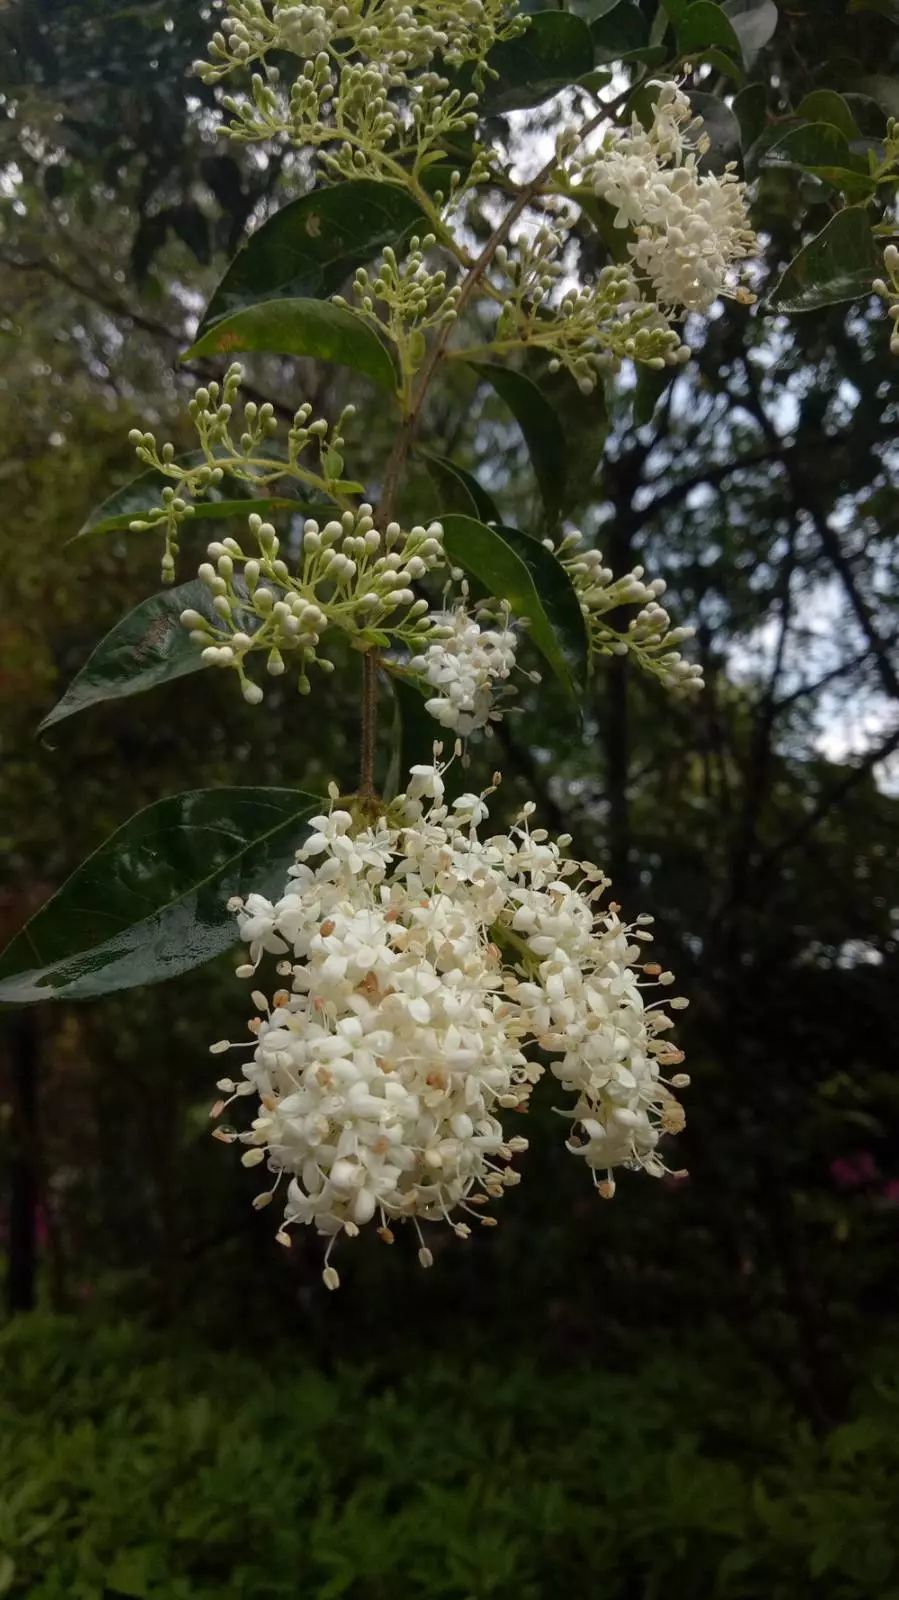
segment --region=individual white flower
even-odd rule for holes
[[[480,1208],[519,1180],[509,1161],[527,1142],[503,1129],[503,1112],[524,1109],[543,1071],[537,1051],[556,1058],[552,1071],[570,1094],[571,1149],[585,1158],[600,1194],[610,1193],[614,1166],[637,1166],[656,1176],[665,1170],[657,1148],[662,1133],[679,1131],[684,1116],[671,1090],[687,1083],[683,1075],[665,1081],[660,1070],[682,1059],[663,1037],[671,1022],[666,1012],[642,999],[646,983],[668,984],[672,976],[642,962],[646,926],[623,927],[614,906],[597,913],[594,903],[608,886],[599,869],[565,856],[566,838],[554,842],[530,824],[530,804],[509,833],[481,839],[487,797],[468,793],[446,804],[442,767],[414,768],[407,791],[374,821],[357,824],[343,805],[316,819],[276,904],[254,895],[237,909],[255,961],[262,946],[291,950],[277,969],[288,983],[270,999],[253,991],[260,1014],[250,1021],[252,1057],[238,1082],[220,1079],[216,1118],[235,1097],[258,1096],[258,1111],[247,1133],[218,1127],[218,1138],[243,1141],[245,1166],[267,1165],[276,1182],[254,1202],[264,1206],[286,1178],[282,1244],[295,1224],[313,1224],[327,1240],[325,1283],[334,1288],[339,1280],[328,1259],[334,1241],[373,1220],[389,1242],[395,1222],[407,1221],[418,1231],[422,1264],[433,1259],[421,1236],[421,1223],[446,1221],[464,1238],[471,1219],[490,1225]]]
[[[492,626],[483,626],[477,615],[471,613],[463,602],[450,611],[435,614],[433,621],[439,637],[409,661],[409,669],[437,691],[426,703],[426,708],[441,726],[464,736],[486,725],[501,714],[497,706],[497,685],[507,681],[516,664],[517,635],[510,626],[507,613]]]

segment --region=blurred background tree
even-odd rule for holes
[[[5,1020],[0,1095],[9,1326],[11,1497],[0,1532],[0,1594],[73,1595],[331,1595],[561,1596],[576,1581],[624,1600],[647,1595],[899,1597],[887,1463],[893,1463],[899,1206],[899,1095],[893,1027],[899,864],[899,616],[896,563],[897,367],[878,300],[783,320],[728,304],[690,334],[696,359],[659,394],[619,387],[601,476],[583,489],[582,525],[619,571],[638,561],[667,579],[679,619],[695,622],[709,688],[696,704],[676,705],[617,660],[600,676],[583,746],[547,684],[499,728],[507,808],[532,795],[544,820],[608,866],[622,903],[656,914],[659,950],[694,1001],[682,1031],[693,1074],[683,1183],[621,1182],[615,1204],[600,1207],[558,1137],[536,1143],[498,1231],[445,1252],[424,1278],[404,1255],[361,1240],[337,1301],[320,1293],[315,1241],[284,1255],[249,1206],[249,1180],[208,1136],[209,1038],[241,1023],[229,962],[164,987]],[[199,367],[176,366],[204,302],[244,234],[305,183],[299,163],[221,144],[208,91],[184,74],[210,32],[211,9],[177,0],[30,0],[0,12],[0,312],[2,460],[2,934],[10,936],[70,869],[141,804],[200,782],[321,782],[345,770],[356,735],[355,695],[336,674],[326,719],[273,692],[263,717],[240,703],[223,673],[102,708],[39,739],[34,731],[102,632],[157,584],[157,547],[111,540],[77,556],[63,548],[95,502],[134,473],[128,428],[161,418],[170,438]],[[828,212],[823,182],[758,161],[785,108],[815,90],[843,91],[864,134],[895,109],[899,11],[889,1],[811,3],[782,9],[779,26],[738,105],[763,246],[760,297]],[[526,524],[534,499],[529,469],[502,408],[479,391],[454,450]],[[188,1534],[145,1528],[133,1504],[101,1516],[118,1491],[117,1453],[166,1499],[182,1481],[204,1511]],[[328,407],[310,372],[267,359],[265,378]],[[492,1436],[489,1458],[507,1478],[494,1495],[466,1433],[478,1413]],[[222,1530],[233,1516],[260,1520],[240,1557]],[[299,1506],[296,1547],[268,1528],[265,1497],[288,1522]],[[219,1430],[217,1389],[233,1393],[240,1434]],[[385,426],[372,411],[360,441],[377,461]],[[424,1474],[432,1493],[408,1528],[406,1499]],[[269,1471],[254,1450],[274,1430],[302,1443],[276,1443]],[[472,781],[486,780],[497,755],[476,753]],[[129,1377],[143,1361],[155,1407]],[[203,1379],[204,1350],[228,1351]],[[292,1388],[274,1381],[289,1352]]]

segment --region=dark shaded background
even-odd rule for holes
[[[899,1172],[895,1030],[899,708],[895,361],[878,301],[782,323],[729,306],[690,333],[697,357],[639,428],[624,390],[616,397],[606,460],[581,513],[616,571],[638,561],[667,578],[677,619],[694,621],[709,688],[698,702],[677,704],[615,662],[600,675],[583,745],[545,684],[474,767],[474,783],[502,764],[506,809],[533,795],[543,820],[608,865],[623,905],[658,917],[658,953],[694,1000],[680,1031],[693,1075],[680,1185],[624,1176],[613,1205],[599,1205],[543,1097],[521,1186],[505,1200],[502,1226],[464,1246],[448,1239],[425,1275],[407,1247],[363,1239],[345,1251],[340,1295],[324,1295],[314,1237],[280,1251],[233,1154],[208,1139],[209,1041],[243,1028],[245,1000],[228,961],[159,989],[9,1016],[0,1057],[1,1221],[8,1257],[0,1470],[0,1595],[62,1597],[324,1597],[555,1600],[574,1591],[619,1600],[899,1598],[896,1532]],[[183,74],[209,34],[203,6],[32,0],[0,13],[2,564],[2,934],[10,934],[83,857],[143,803],[194,786],[233,782],[317,785],[355,769],[358,687],[350,663],[316,707],[271,693],[262,712],[243,706],[227,673],[85,715],[38,741],[33,731],[103,631],[158,584],[158,548],[135,537],[64,550],[87,510],[134,471],[127,430],[144,421],[184,445],[184,397],[198,373],[175,368],[196,316],[244,232],[306,181],[296,161],[236,152],[215,137],[208,92]],[[855,114],[881,130],[899,31],[889,16],[796,0],[766,53],[762,127],[814,86],[856,84]],[[530,471],[500,405],[458,382],[434,402],[429,425],[526,526],[536,515]],[[754,170],[765,249],[761,291],[829,212],[830,191],[792,173]],[[340,397],[300,363],[257,362],[253,382],[333,410]],[[362,397],[351,472],[375,483],[389,440],[376,402]]]

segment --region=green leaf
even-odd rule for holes
[[[848,141],[852,141],[861,138],[860,131],[847,101],[841,94],[829,89],[817,89],[806,95],[797,108],[796,113],[797,118],[811,123],[826,123],[838,129]]]
[[[731,78],[737,85],[742,86],[745,82],[745,73],[737,60],[718,47],[710,47],[690,53],[690,65],[695,69],[698,65],[705,64],[713,66],[716,70]]]
[[[599,63],[620,60],[649,44],[649,29],[647,20],[634,0],[620,0],[615,7],[593,23],[590,30],[596,49],[596,59]]]
[[[135,695],[205,668],[200,648],[190,641],[187,630],[179,624],[180,612],[190,608],[216,622],[209,587],[197,579],[149,597],[133,609],[101,640],[60,700],[42,721],[37,732],[42,732],[94,704]]]
[[[381,182],[365,180],[320,188],[287,204],[255,231],[228,267],[205,312],[198,334],[221,318],[250,305],[275,298],[326,297],[335,292],[354,270],[377,255],[387,244],[398,248],[414,229],[426,223],[418,205],[406,191]]]
[[[857,195],[870,192],[874,184],[864,157],[851,149],[845,136],[837,127],[819,121],[791,129],[769,147],[762,158],[761,166],[787,168],[802,171]]]
[[[470,517],[452,515],[442,518],[445,548],[452,563],[464,568],[498,598],[507,600],[514,614],[530,621],[529,635],[567,691],[574,699],[581,691],[587,676],[588,649],[585,623],[575,591],[561,563],[543,544],[520,531],[503,527],[492,529]]]
[[[565,497],[566,441],[557,413],[534,382],[523,374],[498,364],[470,362],[472,369],[487,381],[512,412],[524,437],[547,513],[553,520],[559,516]]]
[[[181,360],[244,351],[262,351],[282,355],[305,356],[349,366],[369,378],[379,386],[391,390],[396,389],[396,373],[390,354],[370,326],[355,312],[327,301],[281,298],[255,304],[222,319],[204,333],[183,356]]]
[[[555,413],[563,431],[565,446],[562,512],[568,514],[588,500],[602,456],[609,429],[609,420],[604,389],[599,383],[590,394],[583,394],[571,376],[564,369],[554,373],[548,370],[545,358],[536,359],[525,357],[525,369]]]
[[[603,16],[620,4],[620,0],[573,0],[570,8],[572,12],[589,23]]]
[[[323,805],[316,797],[287,788],[229,788],[182,793],[156,802],[134,816],[77,869],[0,956],[0,1003],[27,1004],[53,999],[84,999],[173,978],[214,958],[236,942],[236,924],[226,905],[229,897],[254,891],[270,896],[280,890],[307,822]]]
[[[473,516],[484,522],[499,522],[501,518],[495,504],[473,475],[453,461],[419,447],[417,453],[424,462],[431,477],[440,494],[442,504],[447,510]]]
[[[532,13],[526,31],[518,37],[495,46],[487,58],[488,65],[499,76],[490,80],[482,96],[482,109],[488,115],[519,108],[533,107],[590,73],[595,63],[590,31],[583,19],[564,11],[546,10]]]
[[[724,0],[721,9],[730,22],[739,42],[743,61],[750,67],[759,53],[773,36],[778,24],[778,9],[772,0]]]
[[[741,135],[741,144],[744,151],[749,149],[763,133],[767,125],[767,103],[768,93],[767,86],[762,83],[753,83],[738,92],[733,101],[733,109],[739,124]]]
[[[769,310],[790,314],[815,310],[827,306],[857,299],[872,292],[872,281],[882,272],[882,262],[872,234],[869,213],[863,205],[845,208],[832,217],[823,230],[803,247],[786,269],[768,301]]]
[[[679,17],[677,28],[678,49],[683,56],[712,47],[719,47],[737,63],[742,59],[740,42],[734,27],[719,5],[710,0],[692,0]]]
[[[159,506],[162,488],[176,486],[176,481],[157,469],[148,469],[117,490],[92,510],[69,544],[93,534],[99,536],[129,529],[132,520],[139,519]],[[281,509],[303,510],[306,505],[295,500],[278,497],[253,498],[250,485],[226,475],[219,486],[210,490],[207,498],[196,503],[194,515],[205,520],[223,520],[247,516],[254,510],[264,517]],[[203,465],[207,459],[201,451],[195,451],[175,457],[174,464],[184,469]],[[223,492],[231,498],[222,498]]]
[[[899,81],[896,77],[884,74],[875,74],[856,78],[853,82],[852,87],[855,93],[866,95],[876,102],[888,116],[899,119]]]

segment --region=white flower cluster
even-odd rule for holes
[[[731,294],[749,303],[754,296],[734,285],[733,265],[755,253],[758,244],[748,219],[745,186],[730,164],[721,176],[699,169],[699,160],[709,147],[701,118],[694,116],[687,97],[673,82],[661,85],[651,126],[645,130],[635,115],[630,130],[608,132],[601,149],[577,163],[579,177],[615,210],[615,226],[632,228],[635,239],[627,246],[636,268],[650,280],[661,308],[671,314],[707,310],[720,294]]]
[[[493,625],[482,626],[485,614],[471,612],[464,601],[449,611],[435,614],[434,620],[443,630],[442,636],[430,643],[424,652],[413,657],[408,664],[409,672],[421,678],[437,692],[426,700],[426,708],[441,726],[464,736],[487,725],[501,714],[497,706],[497,684],[507,681],[516,664],[517,635],[511,626],[508,611]]]
[[[340,1281],[329,1259],[334,1240],[373,1220],[388,1243],[394,1222],[409,1221],[418,1232],[422,1265],[432,1264],[420,1224],[445,1221],[464,1238],[471,1219],[490,1225],[480,1208],[520,1180],[510,1161],[527,1143],[503,1130],[502,1112],[523,1110],[543,1071],[536,1050],[559,1058],[552,1071],[575,1100],[563,1114],[573,1123],[570,1147],[584,1157],[602,1196],[614,1192],[613,1167],[625,1164],[658,1176],[666,1170],[657,1148],[662,1133],[679,1131],[684,1117],[672,1090],[687,1085],[683,1073],[665,1081],[661,1070],[683,1060],[664,1038],[672,1019],[656,1004],[644,1004],[643,986],[673,979],[642,959],[647,917],[631,930],[621,925],[615,905],[598,912],[594,903],[608,886],[596,867],[565,857],[566,837],[554,842],[530,826],[528,805],[510,833],[483,839],[478,834],[488,812],[483,794],[445,801],[444,767],[414,767],[406,791],[380,816],[358,815],[333,800],[330,812],[315,819],[280,900],[273,904],[257,895],[233,903],[252,960],[237,972],[250,978],[267,950],[277,955],[284,985],[271,999],[254,990],[260,1014],[250,1021],[252,1057],[239,1080],[221,1078],[216,1120],[235,1098],[258,1096],[258,1109],[248,1132],[218,1126],[216,1137],[245,1144],[244,1165],[267,1165],[275,1184],[253,1203],[266,1206],[286,1176],[287,1188],[279,1241],[288,1245],[291,1225],[312,1223],[329,1240],[323,1277],[330,1288]],[[225,1039],[212,1047],[215,1054],[233,1048]]]
[[[887,279],[879,278],[875,280],[872,287],[875,293],[887,302],[888,309],[887,314],[891,322],[890,351],[892,355],[899,355],[899,249],[893,242],[886,246],[883,256]]]
[[[416,597],[410,585],[445,563],[442,526],[437,522],[406,531],[392,521],[382,533],[374,527],[371,505],[365,504],[323,524],[306,518],[298,560],[293,571],[281,554],[281,543],[273,525],[251,513],[247,525],[255,548],[250,556],[233,536],[208,545],[209,560],[200,566],[198,576],[211,592],[212,619],[191,608],[182,613],[181,621],[209,664],[237,670],[245,699],[255,705],[263,699],[263,690],[246,676],[245,663],[251,653],[265,652],[267,673],[278,677],[286,671],[285,655],[298,661],[300,692],[309,693],[308,666],[315,664],[329,672],[333,665],[317,653],[323,633],[331,626],[345,631],[364,649],[399,644],[414,651],[448,630],[430,616],[427,600]]]
[[[542,542],[555,554],[568,572],[579,599],[587,626],[591,655],[628,655],[669,689],[687,693],[703,688],[702,665],[686,661],[675,646],[694,637],[695,630],[688,626],[672,627],[668,611],[659,602],[667,587],[664,579],[645,580],[642,565],[616,580],[611,569],[604,565],[602,551],[583,547],[583,535],[575,530],[556,544],[549,537]],[[605,618],[623,606],[639,605],[640,609],[621,633]]]

